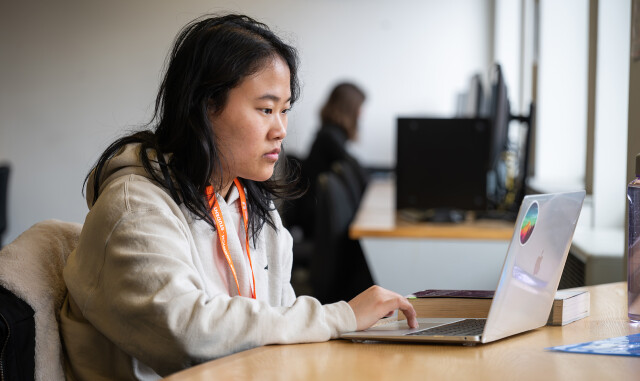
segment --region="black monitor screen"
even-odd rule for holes
[[[469,85],[468,91],[466,95],[466,99],[465,110],[464,116],[469,117],[478,117],[482,116],[483,112],[483,108],[485,101],[485,95],[481,77],[478,73],[471,78]]]
[[[487,172],[489,164],[489,120],[481,118],[459,118],[447,119],[425,118],[398,118],[397,129],[396,198],[397,210],[408,209],[424,210],[432,209],[485,210],[487,203]]]
[[[507,149],[508,139],[508,131],[510,119],[510,103],[508,97],[507,88],[501,68],[499,64],[495,64],[492,68],[491,77],[491,91],[489,117],[491,121],[491,126],[490,161],[490,165],[493,169],[501,159],[502,152]]]

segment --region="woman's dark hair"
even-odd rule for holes
[[[322,109],[320,114],[323,125],[330,124],[335,125],[344,129],[349,139],[353,140],[357,133],[357,126],[359,114],[361,106],[365,100],[365,93],[358,87],[351,83],[345,82],[335,86]]]
[[[173,200],[179,204],[183,203],[197,217],[205,220],[215,229],[205,194],[206,186],[213,185],[215,189],[221,189],[224,164],[207,112],[221,113],[226,104],[229,91],[238,86],[244,78],[256,73],[275,58],[280,57],[287,63],[290,73],[291,105],[299,97],[299,86],[297,73],[298,61],[296,50],[282,41],[264,24],[244,15],[226,15],[221,17],[211,16],[194,20],[183,28],[177,37],[167,62],[166,71],[157,96],[151,124],[155,124],[154,130],[148,129],[116,140],[102,154],[93,169],[93,203],[97,200],[102,170],[107,163],[124,146],[131,143],[141,143],[140,159],[147,172],[160,184],[169,191]],[[275,176],[264,182],[241,179],[247,191],[249,219],[249,229],[255,239],[265,222],[274,227],[274,223],[269,213],[274,208],[271,201],[275,198],[287,198],[295,194],[297,174],[292,174],[283,167],[273,173],[285,173],[282,177]],[[277,166],[286,166],[287,159],[278,160]],[[212,181],[212,173],[219,174],[219,178]],[[152,164],[161,169],[161,174],[152,168]],[[150,159],[149,149],[156,152]],[[91,175],[85,179],[85,185]]]

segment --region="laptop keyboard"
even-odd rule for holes
[[[486,319],[466,319],[457,322],[427,329],[407,334],[408,335],[412,335],[419,336],[423,335],[430,336],[477,336],[482,334],[485,326]]]

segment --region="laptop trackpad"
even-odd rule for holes
[[[435,327],[440,325],[452,323],[464,319],[458,318],[418,318],[419,328],[410,329],[406,321],[407,320],[396,321],[380,324],[361,332],[368,332],[385,335],[401,335]]]

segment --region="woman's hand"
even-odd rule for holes
[[[357,324],[357,330],[363,330],[370,327],[383,317],[391,316],[396,309],[400,309],[406,315],[408,324],[412,328],[416,328],[418,325],[416,317],[416,313],[413,307],[406,298],[396,293],[374,285],[358,295],[350,301],[348,303],[352,309],[355,315]]]

